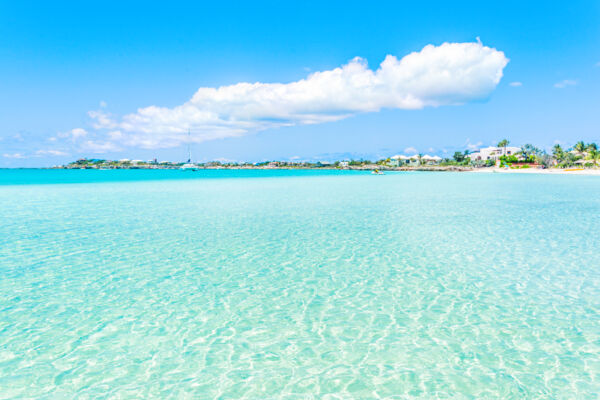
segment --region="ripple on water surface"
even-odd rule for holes
[[[0,186],[0,398],[59,397],[341,398],[594,398],[600,391],[600,255],[600,180],[594,177],[403,173],[374,177],[367,175],[328,175],[279,176],[65,184]]]

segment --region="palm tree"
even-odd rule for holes
[[[600,151],[597,150],[592,148],[588,148],[588,155],[587,153],[586,159],[592,161],[596,166],[600,161]]]
[[[562,162],[565,156],[565,153],[561,146],[558,144],[556,144],[553,148],[553,155],[554,157],[559,163]]]
[[[587,147],[583,141],[578,141],[573,148],[579,155],[584,155],[582,154],[586,151]]]
[[[506,155],[506,147],[509,145],[510,141],[506,139],[502,139],[497,145],[497,147],[499,147],[503,148],[503,155]]]
[[[422,160],[423,154],[419,153],[417,157],[418,157],[418,164],[421,165],[422,165]]]

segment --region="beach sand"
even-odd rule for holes
[[[530,174],[544,174],[579,175],[600,175],[600,169],[567,169],[551,168],[545,169],[535,168],[513,169],[508,169],[493,167],[489,168],[481,168],[475,169],[471,172],[480,173],[503,173]]]

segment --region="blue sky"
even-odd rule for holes
[[[597,1],[549,2],[408,2],[299,2],[213,2],[41,2],[0,0],[0,167],[50,166],[82,157],[181,160],[187,157],[185,131],[190,128],[194,160],[235,160],[377,158],[413,150],[442,155],[478,145],[489,145],[507,136],[515,146],[530,142],[548,148],[558,141],[568,146],[579,140],[600,142],[600,5]],[[412,86],[414,79],[400,81],[401,90],[388,88],[406,74],[406,67],[389,79],[371,75],[390,54],[399,60],[413,51],[418,53],[417,65],[427,69],[440,63],[438,55],[426,56],[423,47],[433,45],[433,51],[441,51],[443,43],[476,44],[480,47],[472,47],[474,60],[481,76],[463,78],[463,72],[476,69],[467,64],[450,73],[441,93]],[[288,83],[305,79],[317,71],[335,71],[357,57],[361,58],[347,79],[370,77],[379,82],[366,88],[345,85],[340,89],[326,77],[297,91],[291,85],[259,87],[259,95],[239,91],[239,82]],[[217,88],[225,85],[224,92],[209,93],[191,102],[199,88]],[[453,84],[460,74],[469,90]],[[316,96],[323,86],[329,88],[325,97]],[[496,83],[492,82],[497,71],[504,76]],[[206,110],[217,119],[201,116]],[[486,57],[497,57],[491,67]],[[416,104],[404,100],[416,96]],[[502,63],[501,52],[509,63]]]

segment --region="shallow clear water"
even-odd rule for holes
[[[0,398],[296,398],[596,398],[600,389],[600,177],[450,173],[391,173],[381,176],[359,173],[268,171],[224,172],[132,171],[0,171]]]

